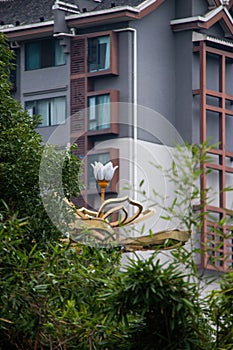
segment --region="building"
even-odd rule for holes
[[[42,115],[42,124],[38,129],[46,142],[54,134],[53,141],[64,145],[68,142],[77,142],[79,146],[79,156],[85,159],[84,180],[88,184],[82,198],[93,207],[96,203],[95,194],[96,190],[89,164],[98,159],[103,162],[111,159],[116,163],[120,163],[120,171],[108,191],[116,195],[119,190],[119,178],[136,187],[145,169],[137,169],[137,163],[143,164],[144,153],[160,154],[162,160],[166,158],[163,145],[170,147],[172,142],[170,135],[160,135],[162,129],[157,130],[157,122],[154,111],[174,126],[184,140],[190,143],[202,143],[211,137],[211,143],[219,144],[209,150],[213,160],[203,165],[205,169],[212,169],[212,174],[201,177],[201,185],[203,189],[209,186],[215,189],[212,205],[204,205],[203,211],[208,211],[220,220],[229,220],[220,229],[226,236],[220,243],[215,224],[206,219],[203,226],[202,241],[206,244],[211,241],[210,255],[217,257],[216,268],[225,271],[233,262],[233,240],[229,237],[232,232],[232,215],[233,201],[232,192],[222,190],[233,185],[233,0],[131,0],[127,2],[120,0],[70,0],[65,2],[57,0],[26,1],[0,0],[0,30],[8,36],[11,47],[15,50],[17,69],[14,79],[13,92],[29,112]],[[201,262],[202,267],[212,268],[209,264],[209,255],[205,254]],[[59,133],[52,133],[60,124]],[[134,141],[126,144],[125,139]],[[144,113],[151,115],[144,118]],[[145,145],[146,152],[141,151]]]

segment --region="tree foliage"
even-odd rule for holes
[[[217,349],[225,350],[229,350],[233,348],[233,272],[230,272],[223,276],[221,282],[219,291],[214,291],[210,297],[211,314],[213,323],[214,323],[216,331],[215,335],[216,337],[216,345]]]
[[[0,34],[0,108],[0,196],[2,200],[0,204],[0,208],[3,209],[3,201],[8,205],[10,216],[17,212],[19,217],[23,218],[27,217],[28,226],[29,240],[40,238],[40,242],[50,240],[56,237],[60,234],[57,229],[53,226],[45,210],[40,196],[39,175],[40,164],[44,149],[41,136],[34,130],[40,121],[40,117],[31,117],[14,98],[10,95],[11,85],[9,78],[10,70],[15,68],[10,63],[13,55],[9,48],[6,40],[2,34]],[[72,194],[76,196],[80,189],[80,182],[79,177],[81,164],[79,160],[73,153],[71,149],[67,150],[64,157],[63,178],[65,193],[69,198]],[[50,167],[48,171],[52,168],[56,170],[60,159],[57,155],[55,146],[50,145],[51,151],[48,156],[50,157],[49,161]],[[54,171],[51,176],[54,176]]]
[[[198,303],[199,292],[196,283],[190,283],[185,274],[180,271],[179,266],[174,263],[165,266],[156,258],[156,254],[145,260],[132,260],[126,271],[121,277],[120,283],[114,281],[106,296],[109,303],[108,317],[110,321],[116,318],[128,327],[126,349],[138,350],[181,349],[209,349],[210,329],[206,323],[204,314]]]

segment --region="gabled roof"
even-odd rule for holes
[[[10,40],[23,40],[35,36],[36,38],[39,34],[44,36],[53,34],[54,14],[52,8],[54,4],[55,0],[29,0],[26,2],[23,0],[12,0],[4,1],[0,0],[0,31],[5,32]],[[59,0],[67,3],[76,5],[80,12],[75,14],[66,13],[66,22],[69,28],[76,27],[81,28],[118,22],[124,22],[135,19],[140,19],[160,6],[165,0],[131,0],[127,1],[121,0],[66,0]]]
[[[193,29],[198,29],[202,28],[204,29],[208,29],[217,23],[221,25],[224,30],[226,34],[232,36],[233,34],[233,19],[231,14],[229,11],[233,3],[233,1],[226,6],[221,4],[219,6],[220,0],[215,0],[216,5],[217,7],[207,13],[203,16],[186,17],[186,18],[172,20],[171,25],[174,31],[177,31]]]
[[[56,0],[26,0],[0,0],[0,26],[7,25],[23,25],[43,22],[53,20],[54,16],[52,8]],[[80,11],[80,14],[89,12],[91,14],[95,15],[95,12],[105,11],[110,9],[114,9],[116,11],[121,11],[124,7],[133,8],[141,12],[142,11],[151,6],[162,3],[165,0],[127,0],[129,1],[121,0],[61,0],[64,2],[77,5]]]

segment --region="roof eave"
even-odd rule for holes
[[[233,41],[228,39],[222,38],[221,39],[210,35],[197,32],[194,31],[192,34],[192,41],[195,42],[206,41],[215,43],[233,48]]]
[[[199,21],[204,23],[207,22],[214,17],[225,8],[222,5],[217,8],[214,9],[209,12],[204,16],[196,16],[183,18],[179,19],[171,20],[170,24],[173,26],[179,25],[181,24],[192,23]]]
[[[79,28],[83,28],[93,26],[99,24],[104,24],[111,23],[115,21],[126,21],[139,18],[140,10],[137,10],[139,9],[128,6],[121,6],[123,7],[114,8],[98,11],[94,11],[78,15],[71,15],[66,17],[66,21],[68,26],[71,27],[76,26]]]
[[[7,36],[9,40],[24,40],[30,38],[37,37],[38,35],[43,36],[47,36],[53,33],[53,21],[48,21],[41,23],[37,23],[26,25],[15,26],[11,28],[1,29],[1,26],[0,28],[0,32],[2,32]]]
[[[75,26],[82,27],[87,27],[101,23],[105,24],[110,22],[119,20],[124,21],[135,19],[137,19],[140,12],[139,9],[128,6],[119,7],[98,11],[92,11],[87,13],[83,13],[76,15],[70,15],[66,17],[67,25],[70,27]],[[54,21],[50,19],[50,21],[16,26],[4,28],[0,27],[0,31],[6,34],[10,40],[23,40],[29,37],[33,37],[41,33],[42,35],[49,34],[53,33],[53,29]]]
[[[122,22],[141,18],[145,16],[149,13],[153,11],[162,4],[166,0],[145,0],[139,5],[135,7],[129,6],[121,6],[103,10],[92,11],[78,14],[70,15],[66,17],[67,25],[70,27],[76,27],[83,28],[93,26],[100,24],[104,24],[113,23],[118,21],[122,21]],[[10,40],[22,40],[39,35],[37,34],[45,35],[53,33],[53,26],[54,22],[53,21],[41,22],[32,24],[15,26],[6,28],[2,28],[2,30],[0,26],[0,31],[4,32]]]
[[[208,29],[217,22],[222,20],[223,21],[224,21],[230,32],[232,36],[233,34],[233,21],[226,7],[221,5],[219,8],[213,10],[209,13],[204,16],[200,16],[184,18],[180,19],[172,20],[170,23],[173,30],[174,31],[190,30],[191,29],[203,28]]]

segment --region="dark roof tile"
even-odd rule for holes
[[[49,20],[53,18],[52,6],[54,2],[53,0],[42,0],[38,1],[32,0],[9,0],[7,1],[0,1],[0,22],[6,24],[11,24],[15,25],[17,21],[21,24],[28,24],[40,22],[40,18],[44,18],[45,21]]]
[[[145,1],[139,0],[132,0],[128,1],[120,0],[104,0],[97,6],[96,10],[106,9],[114,7],[123,6],[137,6],[143,2]]]
[[[52,7],[54,3],[54,0],[14,0],[0,0],[0,25],[7,24],[19,25],[37,23],[43,20],[46,21],[53,19],[53,12]],[[86,1],[78,0],[64,0],[72,4],[80,5],[81,11],[84,3],[89,4],[92,2],[91,6],[86,7],[90,9],[101,10],[108,9],[113,7],[124,6],[128,5],[131,6],[136,6],[145,1],[140,0],[131,0],[127,1],[123,0],[102,0],[102,2],[91,0]]]

